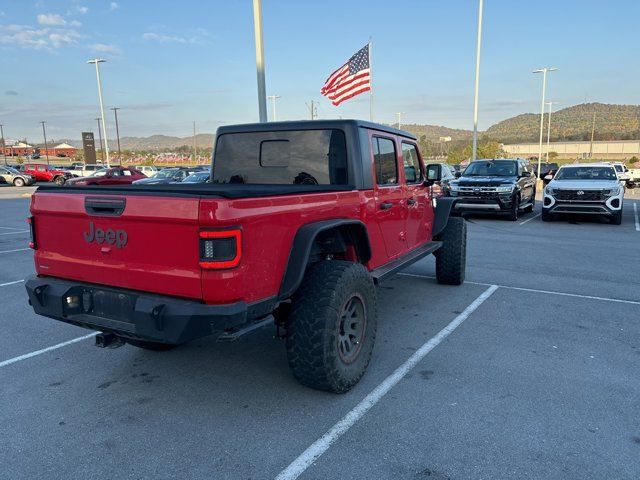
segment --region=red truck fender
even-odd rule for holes
[[[281,285],[278,298],[282,300],[289,298],[296,290],[302,282],[312,251],[313,246],[320,234],[331,231],[339,232],[342,238],[354,246],[359,262],[365,264],[371,259],[372,251],[366,227],[361,221],[349,219],[332,219],[303,225],[297,232],[293,241],[285,273]]]

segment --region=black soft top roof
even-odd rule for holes
[[[289,121],[258,123],[242,124],[222,126],[217,129],[217,136],[229,133],[241,133],[271,131],[286,130],[338,129],[345,129],[345,127],[359,127],[388,133],[401,136],[415,140],[417,139],[413,134],[390,126],[361,120],[351,119],[337,119],[333,120],[311,120]]]

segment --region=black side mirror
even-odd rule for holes
[[[426,179],[424,183],[425,186],[430,186],[437,182],[439,182],[442,178],[442,166],[439,164],[429,164],[426,168]]]
[[[455,174],[455,178],[460,178],[462,176],[462,172],[460,171],[456,171]]]
[[[521,177],[530,177],[531,175],[531,173],[527,171],[523,171],[521,175]]]

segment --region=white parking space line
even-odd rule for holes
[[[25,281],[23,280],[16,280],[18,281],[9,282],[0,284],[0,287],[8,286],[17,284],[22,283]]]
[[[12,250],[0,251],[0,254],[5,253],[9,253],[18,252],[30,250],[32,249],[28,248],[24,248],[22,249],[16,249]]]
[[[620,303],[635,305],[640,305],[640,301],[629,300],[606,297],[595,296],[562,292],[558,292],[536,289],[521,287],[496,284],[500,288],[514,290],[525,291],[535,293],[539,293],[571,297]],[[399,276],[406,276],[429,279],[436,279],[432,276],[406,273],[398,273]],[[489,286],[494,284],[470,281],[466,281],[463,283],[474,285],[485,286]]]
[[[640,223],[638,214],[637,203],[634,202],[633,207],[634,211],[635,223],[635,227],[636,231],[640,232]]]
[[[20,228],[8,227],[4,227],[0,226],[0,229],[13,230],[20,230]]]
[[[540,213],[537,214],[524,221],[519,223],[519,225],[523,225],[536,218],[540,216],[542,214]]]
[[[7,232],[0,233],[0,237],[2,235],[8,235],[24,233],[28,233],[30,231],[28,230],[21,230],[17,231]]]
[[[46,353],[50,351],[54,350],[79,342],[96,336],[100,332],[93,332],[93,333],[80,337],[64,342],[39,350],[22,355],[0,362],[0,368]]]
[[[324,453],[345,433],[374,406],[431,351],[455,330],[459,326],[499,288],[495,284],[486,290],[459,315],[454,320],[417,350],[408,360],[399,367],[370,393],[354,408],[319,439],[308,448],[275,478],[277,480],[292,480],[297,478]]]

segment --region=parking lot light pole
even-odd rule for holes
[[[483,0],[479,0],[478,26],[477,30],[476,61],[474,92],[474,103],[473,124],[474,128],[473,133],[472,161],[476,161],[477,155],[478,121],[478,108],[479,86],[480,65],[482,32],[483,10]]]
[[[46,136],[45,121],[41,121],[40,123],[42,124],[43,133],[45,148],[45,152],[47,161],[47,165],[49,165],[49,154],[47,140]]]
[[[118,120],[117,111],[121,108],[115,107],[110,108],[114,111],[117,140],[118,156],[119,160],[119,164],[122,165],[121,149],[120,144],[119,131]]]
[[[550,138],[551,119],[552,109],[553,105],[559,103],[551,101],[546,103],[547,104],[549,108],[548,117],[548,121],[547,142],[546,161],[548,164],[549,160]]]
[[[397,122],[399,131],[401,129],[402,115],[406,112],[396,112],[396,114],[398,118],[398,122]]]
[[[2,148],[4,160],[5,165],[8,165],[7,161],[6,152],[6,148],[4,136],[3,127],[5,125],[1,124],[0,125],[0,132],[2,144]]]
[[[106,167],[109,168],[110,166],[110,161],[108,143],[108,139],[106,130],[106,126],[104,110],[102,92],[99,64],[106,61],[103,59],[96,58],[86,62],[90,64],[95,64],[97,81],[99,101],[101,115],[102,125],[102,132],[104,137],[105,145]]]
[[[101,126],[101,121],[99,117],[95,119],[97,121],[98,125],[98,129],[100,145],[101,157],[103,164],[104,162],[104,150],[102,137]]]
[[[272,111],[273,121],[276,121],[276,100],[282,97],[278,95],[269,95],[267,98],[271,100],[272,100]]]
[[[538,167],[536,174],[540,181],[541,162],[543,151],[543,142],[544,120],[545,102],[547,73],[552,71],[556,71],[558,69],[556,68],[545,67],[540,69],[534,70],[533,73],[543,73],[542,97],[541,100],[541,116],[540,123],[539,144]]]
[[[266,90],[265,78],[264,55],[263,37],[262,28],[262,0],[253,0],[254,29],[256,56],[258,95],[259,121],[262,123],[267,123]]]

